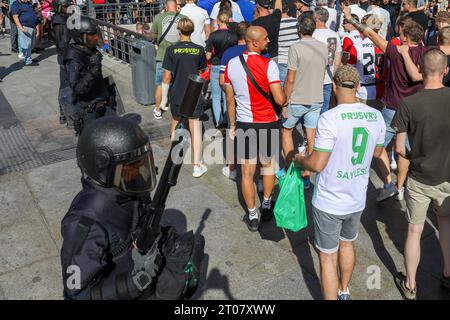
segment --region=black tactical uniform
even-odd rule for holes
[[[75,28],[70,30],[71,42],[65,51],[64,64],[67,75],[67,79],[69,86],[60,92],[60,102],[64,109],[66,117],[70,117],[74,122],[74,127],[77,135],[80,135],[84,127],[88,122],[106,115],[110,115],[115,114],[115,88],[109,85],[106,79],[103,79],[102,70],[102,54],[94,47],[96,46],[87,42],[87,35],[91,35],[100,34],[100,31],[90,18],[85,16],[81,16],[79,21],[80,29]]]
[[[70,36],[69,31],[67,27],[67,8],[72,4],[72,0],[53,0],[52,4],[54,13],[51,20],[52,26],[52,35],[56,45],[57,53],[57,61],[59,65],[60,69],[60,90],[68,86],[67,78],[64,66],[64,54],[66,49],[69,44]],[[60,105],[60,124],[66,123],[66,118],[63,111]]]
[[[149,286],[151,280],[155,275],[162,258],[158,250],[150,250],[145,256],[132,249],[132,236],[145,212],[145,206],[150,202],[150,192],[156,184],[156,176],[150,142],[140,127],[132,121],[121,117],[105,117],[86,127],[78,142],[77,151],[78,164],[82,172],[82,191],[76,196],[62,222],[63,245],[61,251],[61,260],[64,285],[64,298],[69,299],[134,299],[142,295]]]

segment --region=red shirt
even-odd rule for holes
[[[236,120],[240,122],[253,123],[269,123],[279,120],[272,105],[253,85],[245,71],[238,56],[230,60],[226,67],[224,75],[224,85],[232,85],[235,94],[236,106]],[[268,94],[270,94],[270,85],[276,83],[280,83],[279,76],[279,70],[277,64],[272,60],[264,57],[255,52],[251,52],[245,51],[243,55],[250,71],[258,85]]]

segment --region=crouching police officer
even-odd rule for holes
[[[68,86],[66,73],[64,66],[64,54],[66,49],[69,44],[70,36],[69,31],[67,27],[68,11],[69,6],[73,4],[72,0],[53,0],[52,4],[53,10],[53,15],[51,20],[52,28],[52,35],[56,45],[57,53],[57,61],[59,65],[60,69],[60,90]],[[59,120],[61,124],[67,123],[67,121],[63,110],[60,104],[60,113]]]
[[[74,128],[77,135],[80,135],[84,127],[88,122],[106,115],[110,115],[115,114],[116,105],[115,96],[115,90],[113,86],[108,84],[107,80],[103,79],[102,70],[102,55],[96,48],[98,43],[102,42],[102,36],[100,30],[93,20],[86,16],[75,15],[70,17],[69,30],[71,41],[65,52],[64,61],[69,86],[67,89],[60,92],[60,102],[64,109],[66,117],[70,117],[74,122]]]
[[[78,140],[77,151],[77,162],[82,174],[82,191],[76,196],[63,220],[61,229],[63,240],[61,259],[64,287],[64,298],[69,299],[165,299],[171,300],[190,298],[197,290],[203,262],[205,242],[204,237],[191,231],[179,233],[172,227],[161,227],[159,223],[170,187],[175,183],[181,164],[174,165],[169,155],[152,203],[150,194],[156,183],[156,175],[151,145],[149,139],[138,125],[136,117],[107,116],[96,120],[86,127]],[[162,189],[165,196],[161,198],[158,195]]]
[[[133,246],[134,235],[145,212],[145,207],[150,201],[150,193],[156,183],[156,176],[152,151],[149,139],[141,128],[133,121],[119,116],[105,116],[86,127],[79,139],[77,147],[77,161],[82,173],[82,191],[76,196],[62,222],[63,245],[61,251],[61,258],[64,286],[64,298],[69,299],[136,299],[151,288],[152,279],[156,274],[161,263],[161,255],[155,246],[142,256]]]

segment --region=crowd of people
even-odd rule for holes
[[[450,290],[450,148],[446,138],[450,136],[450,13],[444,1],[405,0],[401,3],[387,0],[347,0],[338,7],[333,0],[243,0],[235,2],[230,0],[187,0],[183,2],[166,0],[162,12],[153,17],[152,25],[138,24],[139,32],[148,34],[156,45],[155,107],[152,114],[156,120],[163,120],[162,112],[171,111],[171,138],[180,119],[179,111],[188,75],[197,74],[210,81],[212,100],[212,120],[216,129],[229,141],[244,141],[241,153],[236,146],[226,150],[227,165],[222,170],[226,177],[236,181],[240,165],[241,189],[247,208],[243,219],[250,231],[258,231],[260,224],[273,218],[273,195],[277,178],[286,173],[275,157],[281,150],[286,168],[293,162],[302,168],[305,189],[310,187],[311,173],[315,172],[314,192],[312,206],[315,245],[319,252],[321,269],[320,276],[324,299],[350,300],[349,282],[356,262],[353,244],[357,237],[360,219],[365,207],[372,158],[376,159],[379,174],[384,186],[379,191],[376,201],[384,201],[392,197],[400,201],[406,200],[408,229],[405,246],[405,274],[399,272],[394,281],[405,299],[416,299],[416,274],[420,259],[420,240],[429,206],[437,216],[440,244],[444,263],[441,286]],[[34,65],[31,56],[32,40],[40,33],[32,4],[25,0],[16,0],[11,11],[19,31],[19,40],[26,65]],[[202,114],[197,114],[189,122],[194,154],[193,176],[199,178],[209,170],[202,160]],[[303,148],[296,149],[293,134],[300,124],[304,140],[299,143]],[[260,209],[256,204],[257,190],[263,195]],[[259,170],[260,176],[256,188],[254,182]],[[397,172],[395,184],[392,175],[393,171]]]
[[[316,172],[312,212],[316,246],[320,253],[322,290],[325,299],[350,299],[348,286],[355,263],[353,241],[357,238],[359,222],[365,206],[371,159],[375,158],[384,187],[379,190],[376,201],[384,201],[392,197],[400,201],[406,199],[408,228],[405,246],[405,274],[399,273],[394,279],[404,299],[416,299],[416,274],[420,258],[420,239],[429,205],[437,215],[444,266],[441,282],[443,288],[449,289],[450,263],[450,171],[450,149],[444,137],[448,136],[450,86],[448,68],[450,60],[450,13],[441,2],[420,3],[416,0],[405,0],[402,4],[380,0],[348,0],[337,9],[333,1],[313,0],[257,0],[252,13],[248,4],[226,0],[206,2],[189,0],[178,11],[176,0],[167,0],[164,12],[156,16],[150,34],[159,44],[157,51],[156,104],[153,114],[158,121],[169,107],[173,116],[172,133],[175,128],[183,83],[189,73],[207,74],[211,82],[213,124],[227,139],[244,141],[243,152],[237,152],[223,169],[224,175],[234,180],[240,165],[241,190],[247,207],[244,220],[250,231],[257,231],[260,225],[273,217],[273,196],[276,177],[284,175],[286,168],[278,169],[275,154],[281,150],[286,166],[292,162],[301,167],[305,188],[309,188],[311,172]],[[201,158],[201,137],[198,120],[191,120],[194,148],[194,177],[199,177],[208,171]],[[293,134],[300,122],[302,129],[304,152],[299,152],[295,146]],[[274,131],[281,135],[281,145],[270,138]],[[261,208],[256,207],[257,188],[262,194]],[[260,176],[256,188],[254,182],[259,168]],[[395,183],[392,174],[395,170],[398,174]]]

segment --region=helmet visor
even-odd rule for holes
[[[152,150],[150,149],[140,157],[129,162],[121,163],[116,165],[113,183],[114,187],[120,191],[131,195],[140,194],[152,191],[156,184],[156,173],[154,165]]]

